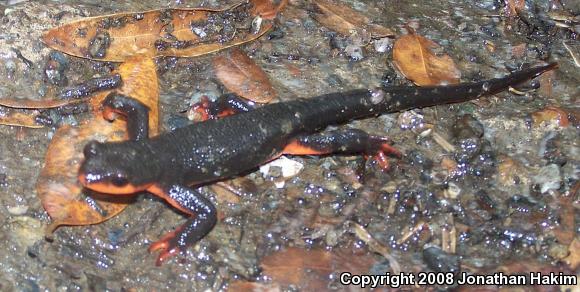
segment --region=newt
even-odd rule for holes
[[[320,132],[328,126],[377,115],[436,105],[463,102],[502,91],[557,67],[557,62],[521,70],[504,77],[485,81],[446,86],[420,87],[400,86],[363,89],[327,94],[312,98],[270,104],[254,109],[230,94],[214,104],[200,105],[199,110],[208,114],[208,120],[148,138],[148,107],[130,97],[113,92],[103,102],[103,114],[106,119],[112,120],[120,116],[126,119],[129,140],[120,142],[103,142],[91,141],[84,147],[84,158],[79,171],[78,179],[84,187],[102,193],[124,195],[147,191],[165,200],[174,207],[189,216],[186,222],[151,245],[150,251],[160,251],[157,261],[157,266],[174,255],[185,250],[208,234],[217,223],[216,209],[212,202],[192,187],[223,180],[249,171],[282,155],[316,155],[336,153],[362,154],[375,157],[381,167],[388,167],[387,156],[401,157],[401,152],[389,145],[387,138],[368,134],[361,130],[351,129]],[[213,113],[222,118],[212,120]]]

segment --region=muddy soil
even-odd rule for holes
[[[580,8],[577,1],[529,1],[529,18],[510,20],[502,16],[502,1],[397,1],[342,1],[362,14],[400,34],[406,33],[405,24],[442,46],[441,51],[453,57],[466,82],[502,76],[525,63],[554,60],[561,65],[550,77],[541,80],[542,88],[523,95],[505,92],[473,102],[414,110],[349,123],[340,127],[362,129],[374,134],[391,136],[393,145],[405,153],[403,160],[393,160],[391,171],[382,171],[372,163],[366,163],[356,156],[289,157],[305,167],[292,178],[282,179],[279,169],[264,173],[257,170],[230,183],[242,190],[242,196],[232,202],[219,199],[218,208],[225,216],[209,235],[192,248],[159,267],[154,266],[156,255],[147,253],[149,244],[184,221],[184,217],[164,202],[148,194],[140,195],[123,213],[99,225],[59,228],[48,241],[43,230],[51,222],[36,194],[35,184],[44,160],[44,154],[57,126],[80,123],[84,115],[45,111],[53,124],[39,130],[0,125],[0,291],[149,290],[224,289],[234,280],[261,280],[260,259],[285,247],[324,248],[348,248],[373,254],[377,263],[375,271],[389,271],[387,261],[349,231],[348,222],[357,222],[388,248],[404,271],[456,270],[491,271],[520,262],[575,274],[565,263],[571,239],[579,237],[578,184],[580,169],[578,118],[580,71],[572,56],[579,57],[578,24],[569,28],[557,27],[546,12],[553,10],[578,15]],[[344,37],[329,30],[312,19],[308,1],[292,0],[272,32],[261,39],[242,47],[267,73],[282,101],[351,89],[399,84],[412,86],[392,65],[391,41],[367,43],[354,36]],[[43,99],[52,89],[100,76],[110,65],[63,55],[68,65],[58,80],[48,80],[44,68],[51,52],[39,39],[42,31],[78,18],[121,12],[173,7],[226,7],[225,1],[0,1],[0,97]],[[185,110],[202,95],[217,97],[225,90],[211,73],[211,56],[192,59],[159,58],[163,131],[189,124]],[[449,230],[454,231],[454,253],[448,249],[426,252],[426,247],[448,245]],[[551,107],[563,111],[563,118],[538,119],[539,114]],[[202,187],[215,202],[215,189]],[[9,109],[0,108],[1,115]]]

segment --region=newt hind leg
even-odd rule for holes
[[[297,155],[321,155],[334,153],[341,154],[353,154],[357,153],[364,154],[367,158],[372,155],[382,169],[388,169],[389,165],[387,156],[392,156],[398,158],[402,156],[401,152],[389,144],[390,140],[386,137],[370,135],[362,130],[352,129],[346,130],[339,130],[299,136],[286,146],[282,152],[284,154]]]
[[[210,232],[217,223],[217,212],[213,203],[199,193],[192,189],[178,185],[172,185],[167,187],[161,186],[154,186],[149,188],[148,191],[166,200],[167,202],[181,211],[191,216],[184,224],[164,236],[150,246],[149,251],[161,251],[156,262],[157,267],[171,257],[186,250],[190,246],[194,244]]]
[[[212,119],[218,119],[227,116],[239,113],[251,111],[251,110],[255,109],[255,103],[233,94],[224,94],[215,101],[211,101],[207,96],[203,96],[199,102],[194,104],[191,109],[197,116],[197,121],[204,121]]]

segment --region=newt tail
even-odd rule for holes
[[[84,151],[85,159],[80,167],[79,180],[85,187],[99,192],[111,194],[130,194],[142,191],[148,191],[164,199],[179,210],[190,216],[186,223],[151,246],[152,250],[161,250],[157,264],[192,245],[209,233],[217,222],[216,209],[211,201],[191,187],[225,179],[244,173],[284,154],[307,155],[338,153],[357,153],[375,157],[381,167],[388,168],[388,155],[399,157],[401,153],[388,144],[388,138],[368,134],[361,130],[352,129],[318,132],[330,125],[381,114],[442,104],[463,102],[502,91],[557,67],[556,63],[530,68],[503,77],[480,82],[436,87],[394,87],[356,90],[323,95],[318,97],[271,104],[255,108],[233,95],[225,95],[215,103],[204,102],[195,109],[209,120],[153,137],[148,138],[148,108],[132,98],[112,92],[104,101],[105,118],[113,118],[119,114],[126,118],[130,141],[101,143],[93,141],[86,145]]]

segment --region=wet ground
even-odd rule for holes
[[[332,249],[343,248],[372,253],[376,263],[373,272],[388,272],[388,262],[351,232],[349,221],[361,225],[390,251],[404,271],[454,270],[493,271],[521,261],[539,269],[578,273],[565,264],[570,242],[579,235],[578,177],[580,172],[578,109],[580,72],[564,42],[578,55],[579,43],[571,29],[556,27],[546,19],[551,2],[563,4],[556,9],[578,15],[580,7],[576,1],[527,1],[536,6],[527,22],[517,18],[510,26],[501,14],[500,1],[428,1],[343,1],[361,13],[400,34],[408,23],[420,34],[436,42],[455,60],[465,82],[501,76],[522,64],[546,60],[558,61],[561,67],[549,78],[542,79],[542,88],[524,95],[503,93],[471,103],[433,107],[353,122],[343,126],[363,129],[376,135],[388,135],[406,155],[386,173],[369,163],[360,178],[362,160],[356,157],[290,157],[305,166],[299,174],[286,180],[283,189],[275,185],[281,174],[275,169],[266,174],[256,171],[231,183],[243,192],[240,198],[219,201],[218,207],[225,217],[211,233],[187,253],[155,268],[155,256],[146,252],[149,244],[184,221],[183,217],[165,203],[149,195],[141,195],[122,214],[100,225],[58,228],[50,242],[43,235],[49,220],[36,195],[35,185],[49,141],[59,124],[77,124],[84,115],[67,115],[54,111],[46,112],[54,124],[41,130],[2,126],[0,132],[0,291],[136,289],[140,290],[224,288],[235,279],[258,279],[260,258],[289,246]],[[396,84],[410,84],[392,68],[390,47],[379,53],[373,44],[358,46],[359,41],[332,33],[309,16],[308,1],[290,1],[275,30],[260,40],[242,47],[267,73],[282,101],[336,91]],[[220,1],[89,1],[0,1],[0,96],[40,99],[59,86],[59,80],[48,81],[43,72],[50,50],[39,41],[41,31],[80,17],[169,7],[226,6]],[[223,89],[211,72],[210,57],[190,59],[159,59],[163,129],[168,130],[188,123],[185,110],[202,95],[219,96]],[[71,84],[102,75],[110,65],[67,56],[66,83]],[[567,126],[555,118],[537,119],[547,107],[557,108],[569,120]],[[428,246],[445,247],[427,252]],[[214,199],[213,189],[203,188]]]

